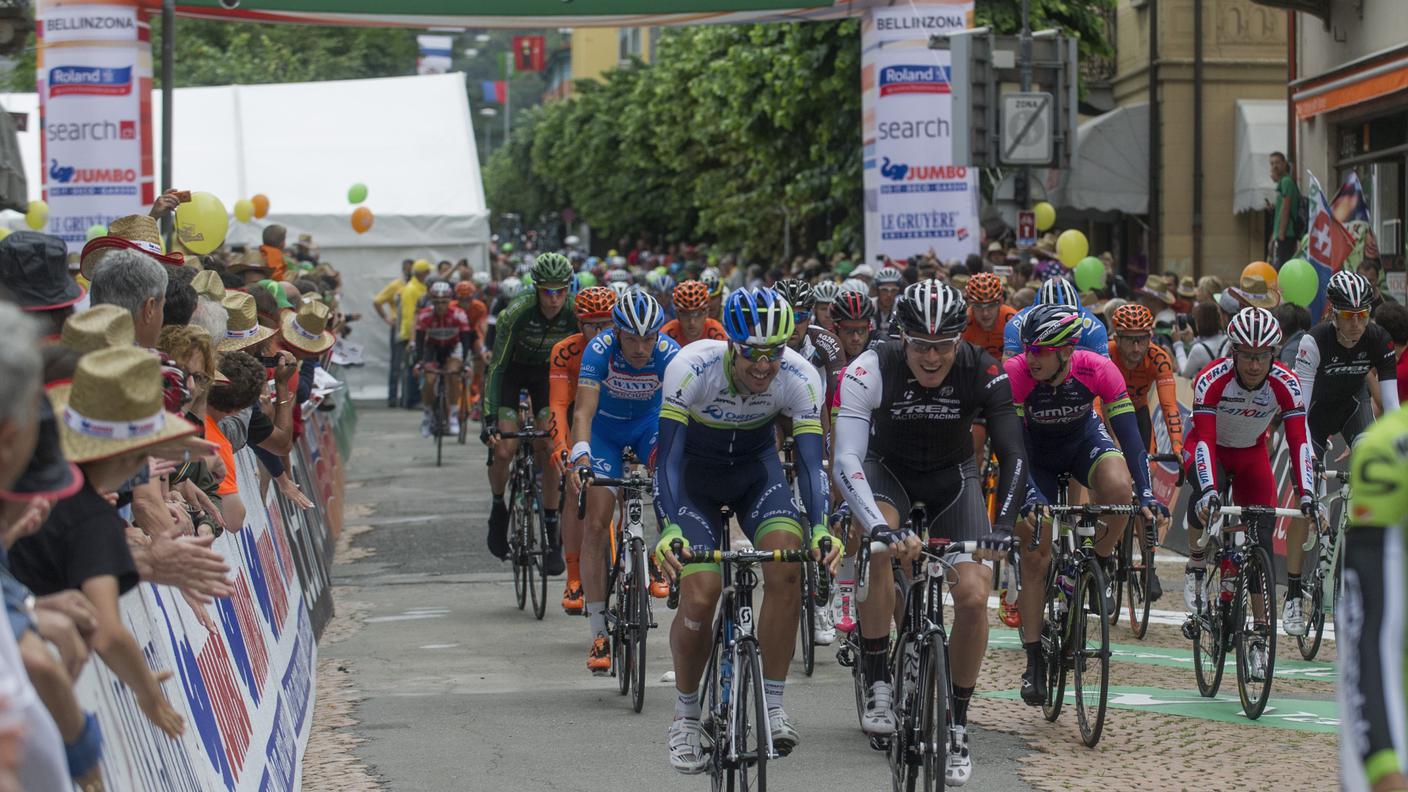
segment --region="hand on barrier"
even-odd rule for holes
[[[179,738],[185,730],[184,719],[166,699],[159,686],[174,676],[172,671],[155,672],[157,687],[154,693],[138,693],[137,698],[139,706],[150,721],[173,739]]]
[[[86,642],[91,643],[97,627],[97,614],[91,602],[78,590],[70,589],[35,599],[35,612],[47,610],[58,612],[69,618]]]
[[[280,492],[294,505],[302,509],[310,509],[314,507],[314,503],[304,494],[298,486],[286,472],[276,480]]]
[[[202,537],[182,537],[175,539],[158,538],[153,540],[148,548],[151,567],[150,574],[142,574],[144,581],[176,586],[188,592],[204,605],[216,597],[231,596],[234,591],[227,578],[231,570],[221,555],[211,549],[215,536]]]
[[[72,620],[62,613],[55,610],[36,609],[33,614],[36,630],[41,638],[57,647],[62,662],[70,678],[75,681],[89,657],[89,647]]]

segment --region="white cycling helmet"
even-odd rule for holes
[[[627,282],[618,280],[612,280],[607,284],[619,299],[633,290],[633,285]]]
[[[475,286],[481,289],[488,285],[491,281],[491,277],[489,273],[485,272],[476,272],[470,277]]]
[[[864,281],[857,278],[848,278],[840,284],[840,292],[851,291],[855,291],[868,295],[870,291],[869,285]]]
[[[898,268],[887,266],[881,268],[876,274],[874,279],[877,286],[884,285],[901,285],[904,279],[903,274]]]
[[[1228,324],[1227,334],[1233,346],[1249,349],[1273,349],[1280,346],[1282,339],[1282,332],[1279,324],[1272,313],[1268,310],[1256,307],[1246,307],[1237,313]]]
[[[830,304],[835,301],[841,290],[840,285],[834,281],[826,280],[821,280],[813,286],[813,297],[815,302],[819,304]]]
[[[1075,288],[1069,281],[1062,278],[1051,278],[1041,284],[1036,299],[1036,304],[1053,305],[1066,305],[1074,308],[1080,306],[1079,296]]]
[[[512,300],[522,291],[523,285],[520,279],[514,277],[510,277],[503,280],[500,284],[500,294],[507,300]]]
[[[637,290],[620,296],[613,309],[613,319],[618,329],[635,335],[644,336],[659,330],[664,323],[664,312],[658,301],[651,295],[641,290]]]

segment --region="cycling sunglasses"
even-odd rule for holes
[[[800,323],[807,322],[811,320],[813,314],[812,311],[794,311],[794,323]]]
[[[836,327],[835,331],[838,335],[855,336],[863,336],[869,333],[871,329],[868,323],[862,326],[849,326],[841,324]]]
[[[1370,315],[1370,309],[1361,309],[1357,310],[1336,310],[1335,313],[1340,319],[1349,320],[1357,319],[1362,320],[1368,319]]]
[[[765,363],[777,360],[782,356],[785,345],[767,346],[754,346],[735,344],[735,348],[743,358],[752,362],[761,362]]]
[[[1052,346],[1048,346],[1033,344],[1028,344],[1025,348],[1028,353],[1039,355],[1057,351],[1067,347]]]
[[[560,287],[539,287],[538,291],[542,296],[553,297],[561,296],[566,294],[568,290],[568,286],[562,286]]]
[[[958,336],[935,340],[919,339],[904,333],[903,338],[906,345],[913,346],[918,352],[923,353],[931,351],[946,352],[955,349],[960,339]]]

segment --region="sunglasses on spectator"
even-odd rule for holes
[[[769,346],[753,346],[738,344],[734,346],[740,355],[751,362],[758,362],[767,363],[778,359],[782,356],[785,345]]]
[[[1370,314],[1369,309],[1361,309],[1359,310],[1336,310],[1335,312],[1338,317],[1345,320],[1355,320],[1353,319],[1363,320],[1368,318]]]
[[[921,339],[906,334],[902,336],[906,344],[915,348],[918,352],[923,353],[931,351],[946,352],[955,348],[960,339],[958,336],[940,339]]]

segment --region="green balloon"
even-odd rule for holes
[[[1279,271],[1277,282],[1284,298],[1295,305],[1306,307],[1315,299],[1319,289],[1319,277],[1313,265],[1305,259],[1298,258],[1287,261]]]
[[[107,235],[108,231],[107,226],[103,224],[94,224],[87,229],[85,236],[85,241],[90,241],[98,237]]]
[[[366,200],[368,193],[368,189],[366,185],[362,183],[354,183],[348,190],[347,196],[350,204],[359,204]]]
[[[1103,261],[1095,257],[1087,257],[1078,262],[1074,270],[1074,277],[1077,288],[1081,291],[1089,291],[1103,288],[1106,281],[1106,269]]]

